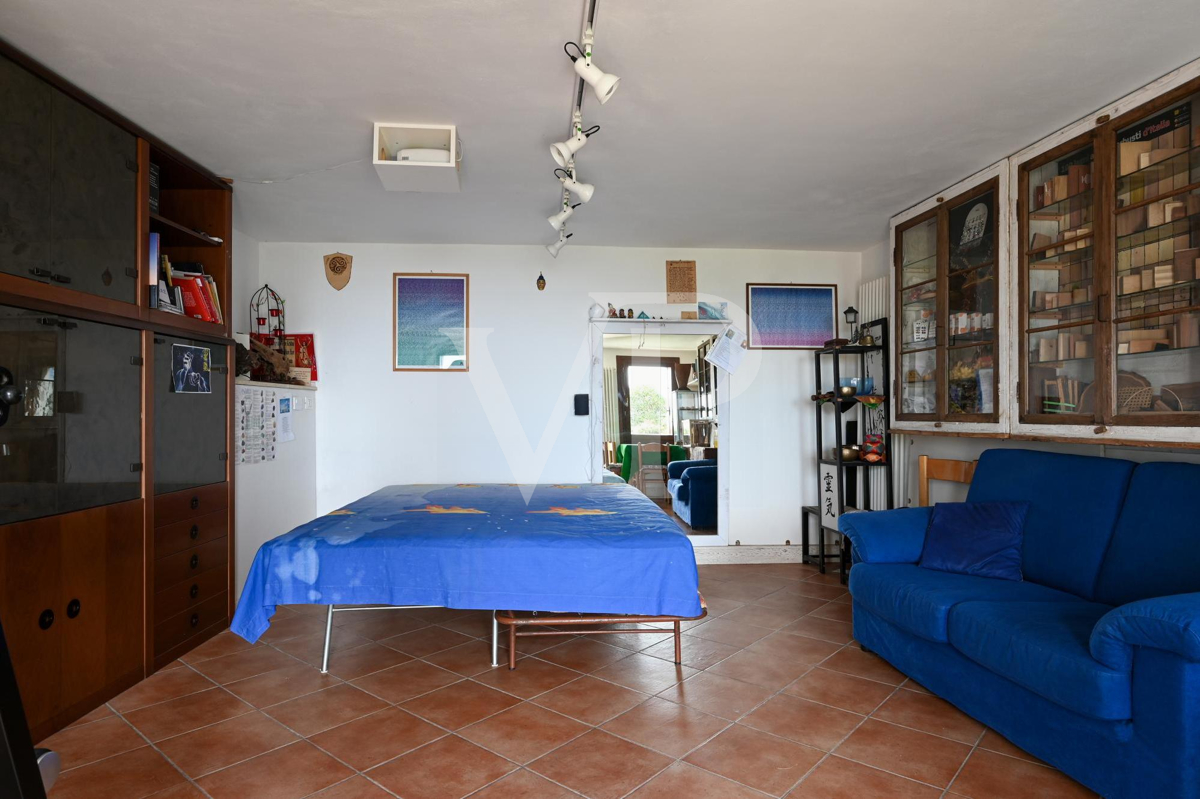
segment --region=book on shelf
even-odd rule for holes
[[[159,299],[158,310],[164,311],[170,313],[180,315],[184,313],[183,309],[175,303],[173,293],[164,280],[160,280],[157,288],[157,292]]]
[[[149,235],[147,271],[149,288],[149,298],[148,303],[150,308],[157,308],[159,296],[159,268],[161,256],[160,251],[160,235],[152,231]]]
[[[161,169],[159,164],[151,162],[149,173],[149,202],[150,212],[158,214],[160,207]]]

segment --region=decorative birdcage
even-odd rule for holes
[[[285,300],[265,283],[252,297],[249,308],[251,324],[251,333],[258,341],[280,352],[284,352],[285,314]]]

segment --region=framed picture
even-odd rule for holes
[[[821,349],[825,342],[837,336],[837,286],[832,284],[797,284],[747,283],[748,347],[758,349]]]
[[[469,274],[393,273],[393,371],[467,371],[469,367]]]
[[[178,393],[211,394],[211,349],[206,347],[172,344],[172,391]]]

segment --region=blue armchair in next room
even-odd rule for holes
[[[674,512],[692,528],[715,528],[717,524],[717,463],[715,459],[675,461],[669,463],[667,468],[668,476],[667,488],[670,494]]]

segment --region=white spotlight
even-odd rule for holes
[[[563,169],[557,169],[555,174],[559,179],[565,189],[575,194],[582,203],[586,203],[590,201],[596,188],[591,184],[578,182],[570,173]]]
[[[562,235],[560,230],[560,238],[555,242],[546,246],[547,250],[555,259],[566,244],[568,239],[575,234],[568,234]]]
[[[567,167],[574,155],[587,143],[588,137],[599,131],[600,126],[596,125],[586,130],[577,129],[576,134],[568,140],[550,145],[551,154],[560,167]]]
[[[573,206],[567,205],[558,213],[548,217],[548,222],[555,231],[562,230],[566,222],[573,214],[574,210],[579,204]]]
[[[587,60],[581,58],[575,60],[575,71],[593,90],[599,102],[604,105],[615,92],[620,82],[620,77],[602,71]]]
[[[592,28],[589,26],[585,33],[582,47],[572,41],[564,45],[564,50],[574,63],[575,71],[593,90],[600,104],[606,103],[616,91],[620,81],[618,76],[604,72],[591,63],[591,47],[593,39]],[[573,45],[580,55],[572,55],[566,48]]]

